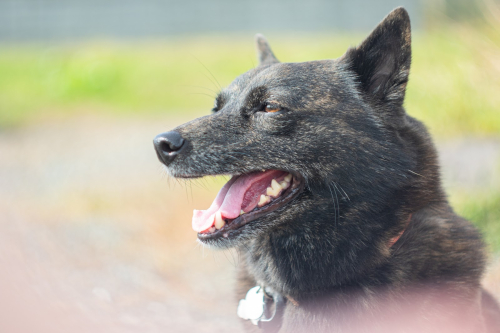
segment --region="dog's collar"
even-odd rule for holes
[[[247,292],[245,299],[240,300],[237,311],[239,317],[246,320],[250,320],[253,324],[257,326],[267,333],[273,333],[278,332],[282,324],[282,318],[286,300],[283,296],[275,292],[270,287],[255,286]]]
[[[284,308],[287,300],[295,306],[300,305],[294,299],[289,297],[285,298],[281,295],[268,287],[256,286],[247,291],[245,299],[240,300],[237,311],[237,315],[242,319],[249,320],[255,325],[262,329],[267,333],[273,333],[278,332],[281,327]],[[412,218],[412,214],[410,214],[406,222],[404,229],[397,235],[389,240],[389,248],[393,246],[401,237],[406,230]],[[270,312],[273,307],[272,313]]]
[[[407,229],[412,217],[412,214],[409,214],[408,218],[406,221],[404,229],[397,235],[389,240],[389,244],[388,242],[389,248],[390,248],[398,241],[406,230]]]

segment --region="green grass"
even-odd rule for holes
[[[482,232],[487,243],[493,252],[500,253],[500,191],[491,191],[493,192],[471,193],[452,193],[450,199],[451,203],[456,209],[457,213],[473,222]]]
[[[93,112],[118,114],[189,113],[198,115],[211,109],[214,94],[238,75],[254,66],[256,62],[252,35],[227,35],[132,43],[94,42],[46,47],[31,45],[4,45],[0,47],[0,127],[20,125],[43,118]],[[498,62],[499,43],[484,38],[473,30],[449,28],[442,31],[415,35],[413,46],[413,63],[406,103],[408,112],[427,123],[434,135],[447,136],[470,134],[492,135],[500,133],[500,70]],[[324,34],[319,36],[304,35],[288,36],[268,36],[277,56],[283,61],[293,62],[340,57],[349,46],[359,43],[363,36]]]

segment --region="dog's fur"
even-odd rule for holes
[[[295,63],[279,63],[263,37],[257,36],[260,65],[240,76],[217,96],[213,114],[194,120],[175,129],[186,142],[186,147],[167,167],[173,177],[200,177],[206,175],[229,174],[236,175],[264,169],[284,170],[302,176],[305,189],[290,203],[217,239],[204,241],[210,245],[224,248],[237,247],[242,257],[239,274],[238,299],[243,298],[247,290],[256,285],[268,286],[287,298],[281,332],[500,332],[500,313],[494,299],[481,289],[480,282],[485,264],[484,246],[479,233],[472,224],[454,213],[441,187],[436,151],[424,124],[406,114],[403,104],[411,59],[411,37],[409,16],[402,7],[389,14],[360,46],[349,49],[340,59]],[[262,112],[267,103],[277,103],[281,111],[273,113]],[[394,246],[389,241],[404,231]]]

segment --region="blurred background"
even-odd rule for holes
[[[182,183],[167,177],[153,151],[152,138],[190,119],[210,113],[215,93],[238,75],[256,66],[253,38],[255,33],[264,33],[280,61],[293,62],[340,57],[349,47],[358,44],[392,8],[403,5],[411,14],[413,30],[413,60],[406,102],[407,112],[426,123],[438,144],[445,186],[456,211],[473,221],[483,231],[491,253],[489,268],[483,283],[500,298],[500,0],[321,0],[189,1],[157,0],[0,0],[0,333],[67,332],[239,332],[232,292],[238,257],[235,252],[207,250],[196,244],[196,234],[191,228],[191,210],[207,208],[225,179],[217,178]]]

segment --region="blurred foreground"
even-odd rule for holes
[[[46,332],[238,332],[239,328],[232,291],[238,259],[236,253],[209,250],[197,245],[196,236],[190,225],[192,208],[208,208],[223,179],[179,183],[166,177],[153,151],[152,137],[187,120],[186,118],[170,119],[155,117],[122,120],[112,117],[94,116],[39,123],[0,133],[0,266],[2,270],[0,277],[0,332]],[[485,193],[499,188],[500,139],[453,139],[439,142],[446,186],[453,193],[452,200],[476,203],[474,193]],[[492,266],[485,280],[486,287],[500,297],[500,261],[492,255]],[[498,215],[478,221],[488,237],[492,234],[498,239]],[[459,212],[475,214],[474,206],[463,204]]]

